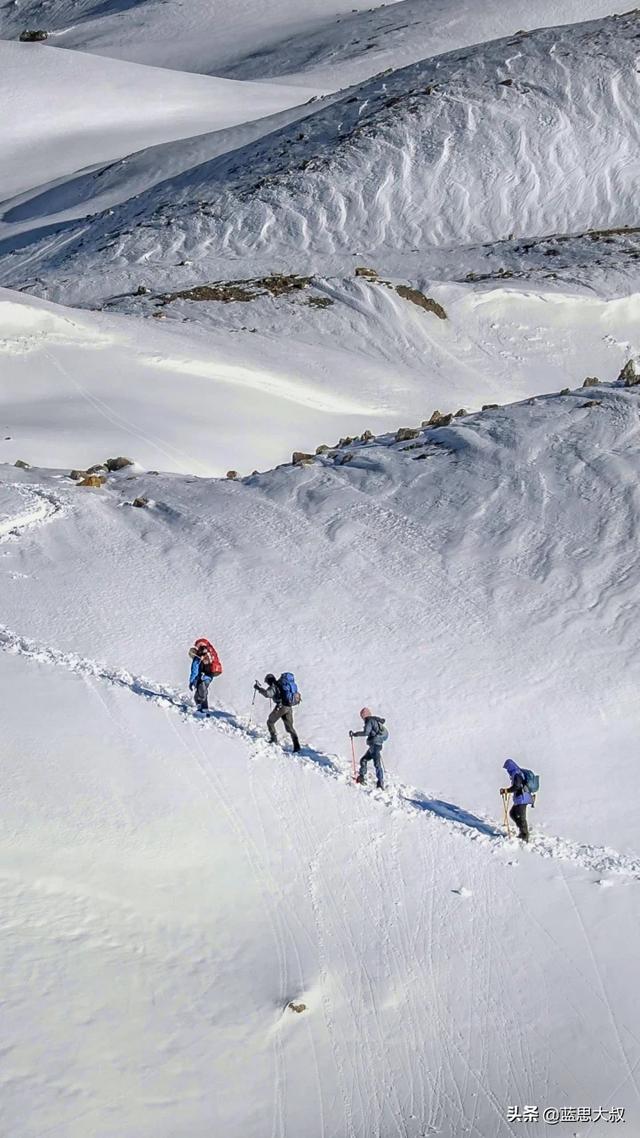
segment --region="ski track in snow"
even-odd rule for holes
[[[94,660],[38,643],[0,624],[0,650],[25,657],[39,663],[57,667],[128,691],[205,728],[212,728],[231,737],[241,738],[252,747],[252,758],[273,754],[265,732],[254,724],[219,706],[211,709],[207,718],[194,711],[190,697],[178,690],[132,674],[128,670],[109,667]],[[387,791],[358,787],[358,791],[401,814],[425,814],[445,825],[451,831],[501,852],[519,847],[517,839],[507,840],[502,829],[491,819],[473,814],[461,807],[430,796],[417,788],[395,782]],[[610,848],[578,843],[559,837],[534,833],[528,847],[544,857],[569,861],[590,872],[601,874],[614,874],[640,878],[640,856],[626,855]],[[0,541],[18,537],[23,531],[46,524],[68,513],[69,508],[62,497],[37,485],[29,486],[19,483],[7,483],[8,487],[18,492],[25,502],[25,511],[0,521]],[[305,745],[299,756],[291,755],[291,761],[313,765],[322,775],[354,788],[349,762],[339,756],[325,753]]]

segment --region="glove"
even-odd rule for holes
[[[354,734],[352,730],[350,730],[349,733],[349,737],[352,738],[354,737]]]
[[[505,797],[508,793],[508,789],[504,788],[501,788],[500,791],[501,796]]]
[[[256,681],[253,686],[254,688],[254,690],[258,691],[260,690],[260,686],[258,682]]]
[[[192,691],[195,689],[195,684],[191,683],[189,685],[189,690]]]

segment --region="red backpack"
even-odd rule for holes
[[[217,652],[213,645],[205,638],[197,638],[194,644],[202,663],[202,668],[205,674],[215,677],[221,675],[223,670],[221,662]]]

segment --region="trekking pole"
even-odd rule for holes
[[[510,824],[508,810],[508,804],[507,795],[502,795],[504,815],[504,820],[507,836],[510,840],[511,836]]]
[[[351,738],[352,760],[352,777],[355,782],[357,777],[356,770],[356,763],[355,746],[354,741],[352,736]]]
[[[249,723],[250,727],[253,727],[253,709],[255,704],[255,700],[257,692],[254,685],[253,697],[251,703],[251,708],[249,718]]]

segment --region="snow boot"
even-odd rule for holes
[[[363,777],[359,775],[355,780],[357,784],[361,785],[365,785],[367,780]]]
[[[376,785],[377,785],[377,789],[384,791],[384,784],[380,781],[378,781]]]

